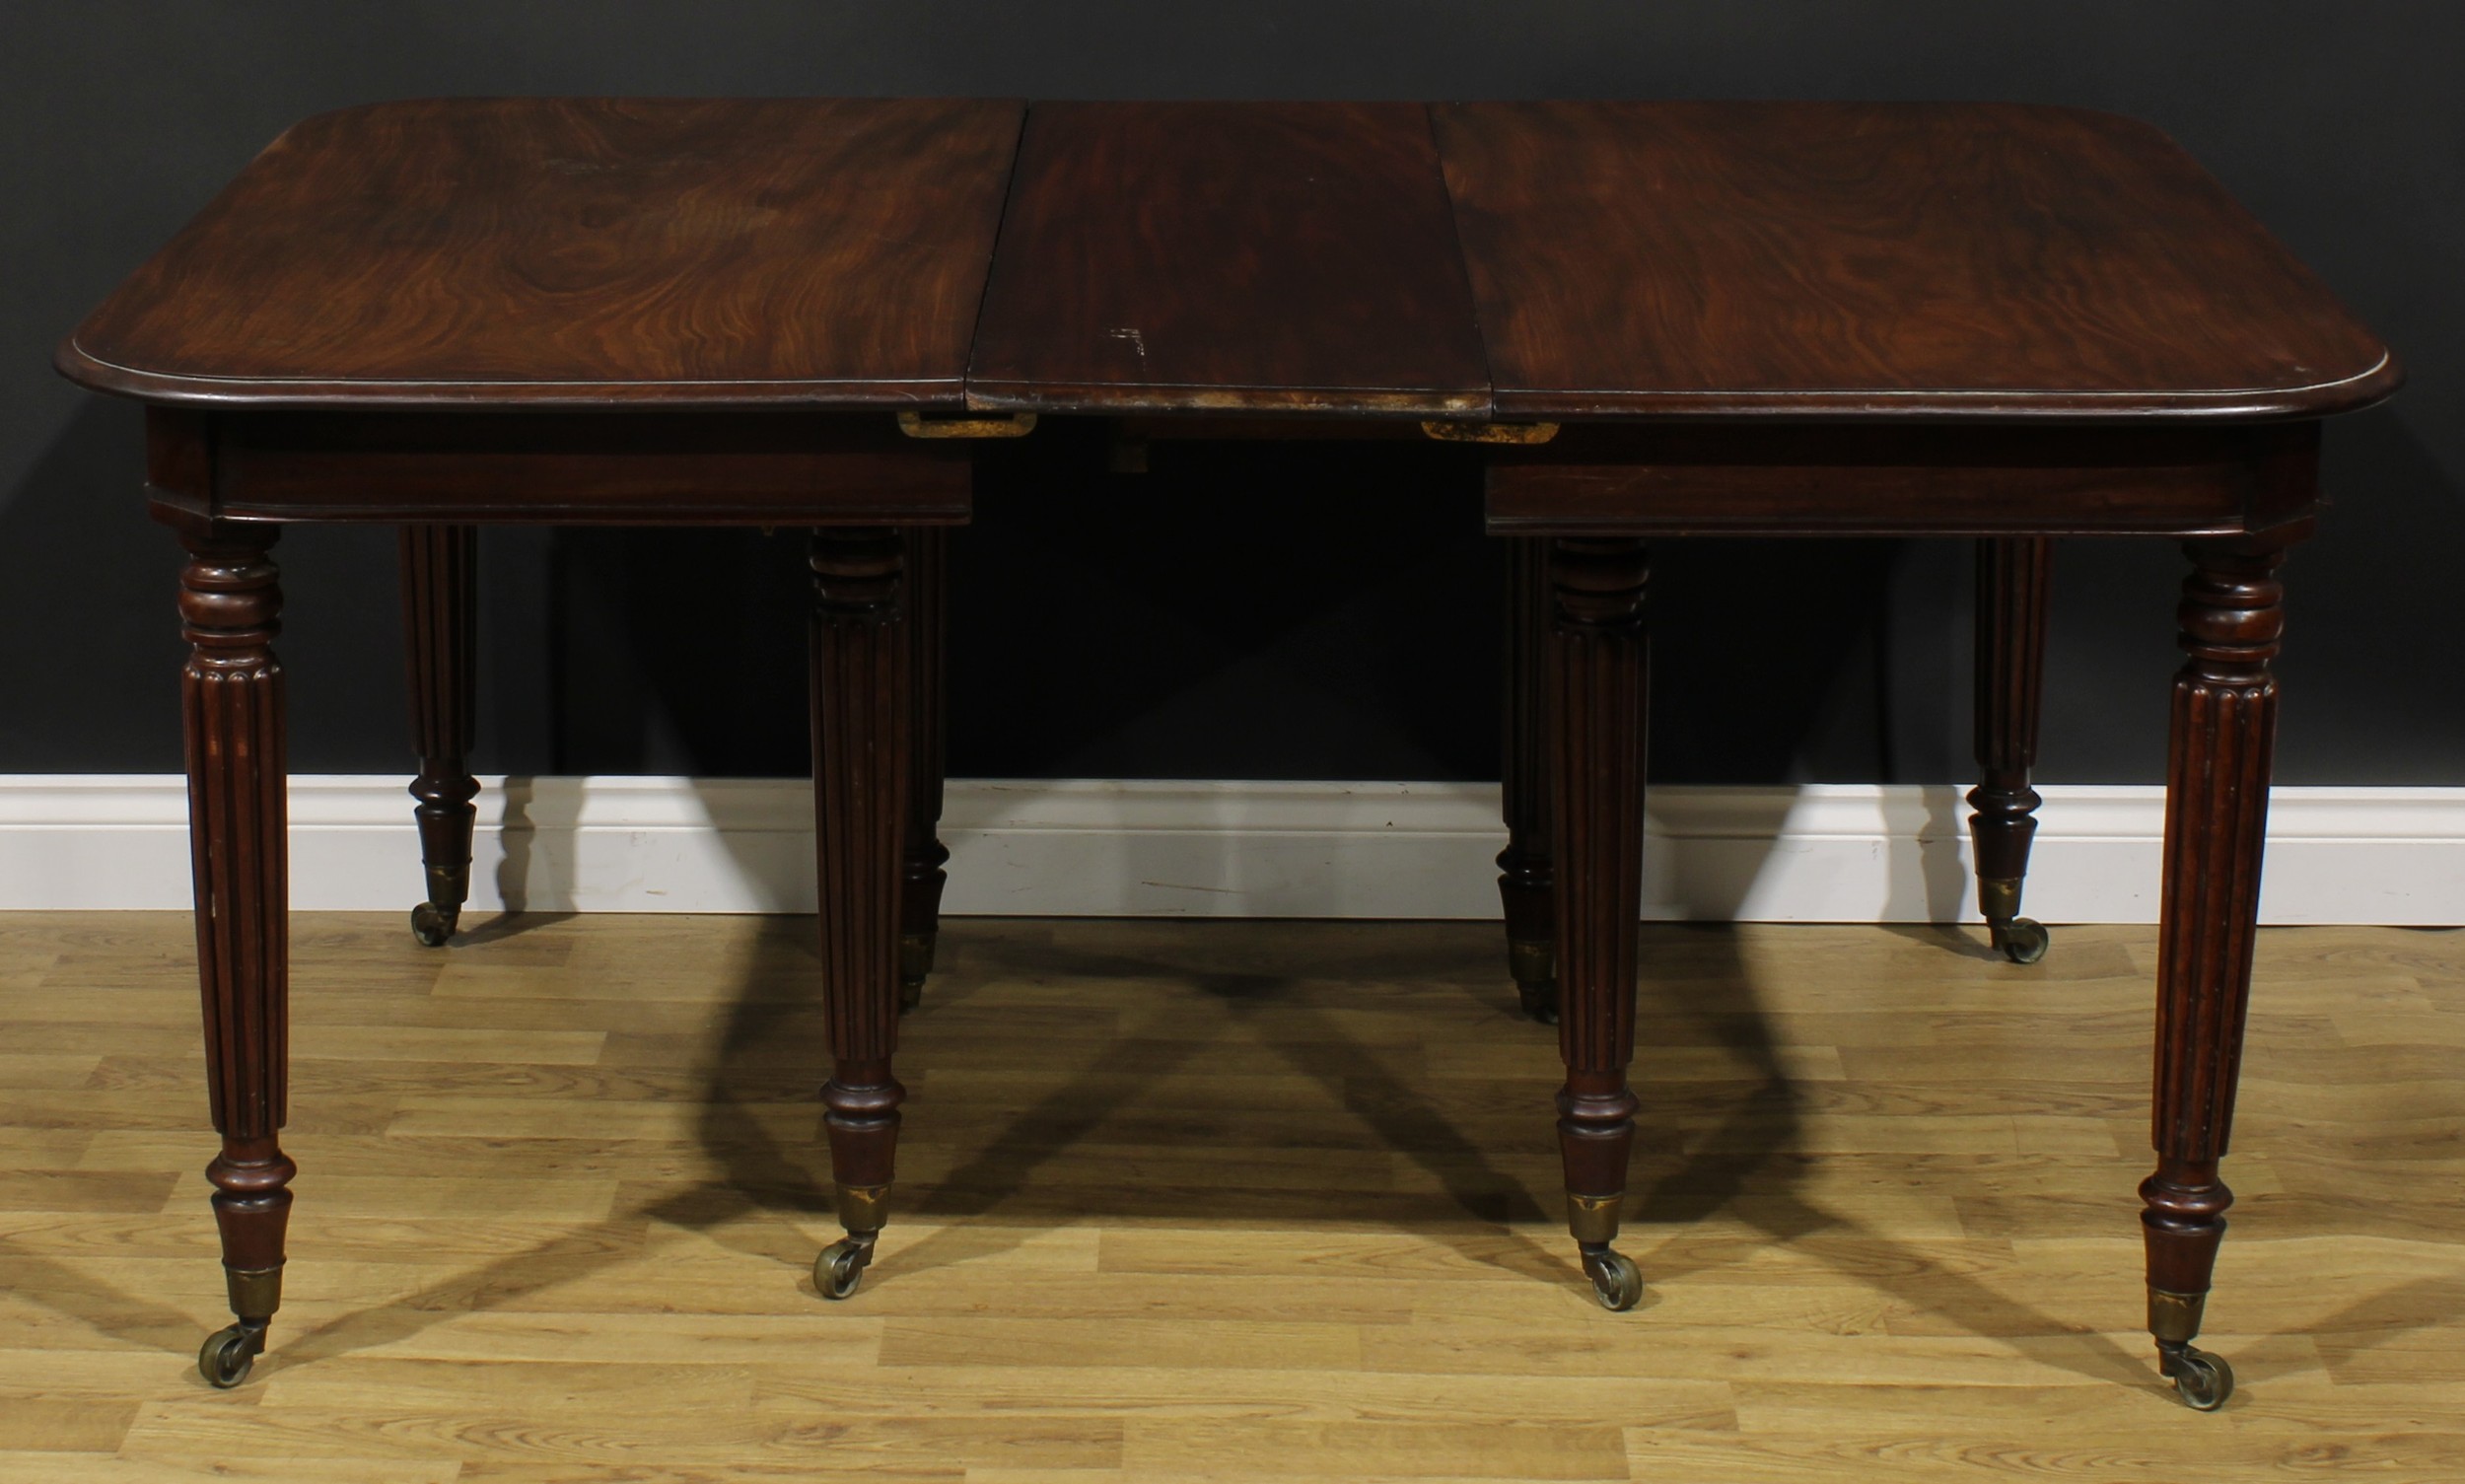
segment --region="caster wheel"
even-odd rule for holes
[[[1554,982],[1536,986],[1517,984],[1521,1010],[1531,1021],[1548,1025],[1556,1025],[1559,1021],[1557,990]]]
[[[2221,1357],[2194,1348],[2186,1347],[2178,1352],[2160,1352],[2160,1372],[2173,1381],[2177,1398],[2186,1406],[2202,1412],[2218,1410],[2233,1392],[2234,1382],[2232,1370]]]
[[[899,1007],[901,1015],[911,1013],[919,1007],[925,980],[921,977],[913,979],[902,979],[900,988]]]
[[[458,916],[458,909],[442,909],[430,902],[423,902],[411,909],[410,920],[414,938],[424,947],[443,948],[453,936]]]
[[[847,1237],[831,1243],[817,1256],[814,1267],[814,1281],[817,1291],[830,1300],[843,1300],[853,1295],[860,1285],[863,1273],[872,1256],[873,1241]]]
[[[2032,919],[2015,918],[2007,926],[1994,934],[1996,945],[2010,962],[2020,965],[2034,964],[2044,957],[2050,946],[2050,933],[2044,926]]]
[[[263,1349],[263,1330],[234,1324],[212,1334],[203,1343],[198,1356],[198,1369],[202,1378],[216,1389],[229,1389],[242,1383],[250,1374],[254,1357]]]
[[[1631,1259],[1613,1250],[1604,1249],[1597,1252],[1585,1251],[1583,1258],[1585,1270],[1591,1281],[1596,1299],[1605,1309],[1623,1311],[1632,1308],[1642,1296],[1643,1284],[1639,1270]]]

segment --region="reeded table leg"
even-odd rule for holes
[[[1539,538],[1511,538],[1502,732],[1503,813],[1510,840],[1497,859],[1508,945],[1509,964],[1524,1013],[1545,1025],[1558,1022],[1545,698],[1550,624],[1547,540]]]
[[[1644,828],[1644,730],[1647,695],[1646,548],[1634,539],[1558,538],[1548,552],[1553,622],[1548,655],[1553,830],[1558,856],[1555,911],[1561,1045],[1569,1076],[1556,1103],[1572,1229],[1600,1302],[1614,1310],[1632,1307],[1643,1287],[1634,1263],[1612,1249],[1620,1220],[1638,1103],[1625,1079],[1633,1048]]]
[[[2187,544],[2194,566],[2179,610],[2182,646],[2189,656],[2174,684],[2158,984],[2153,1129],[2157,1168],[2143,1185],[2149,1322],[2163,1373],[2186,1403],[2204,1411],[2220,1405],[2233,1387],[2225,1362],[2193,1347],[2232,1196],[2218,1169],[2227,1147],[2250,985],[2277,702],[2270,667],[2283,633],[2281,546],[2259,539]]]
[[[2040,797],[2029,785],[2035,755],[2041,691],[2051,549],[2048,538],[2031,536],[1979,539],[1975,640],[1975,754],[1984,779],[1969,795],[1980,907],[1988,923],[1993,946],[2015,963],[2035,963],[2047,951],[2049,935],[2041,925],[2018,914]]]
[[[208,1168],[235,1324],[210,1336],[199,1353],[199,1371],[215,1387],[235,1386],[247,1376],[279,1304],[293,1164],[279,1147],[287,1090],[287,865],[284,683],[274,651],[281,603],[272,527],[220,523],[187,527],[179,607],[190,651],[181,680],[198,952],[211,1113],[223,1147]]]
[[[825,1011],[834,1058],[834,1073],[822,1092],[839,1218],[848,1236],[824,1249],[815,1265],[815,1285],[827,1298],[846,1298],[860,1283],[885,1218],[903,1090],[890,1073],[899,1012],[899,928],[908,771],[911,765],[908,636],[901,609],[903,540],[893,529],[818,530],[812,538],[811,697],[820,937]]]
[[[900,1001],[902,1010],[915,1008],[933,966],[938,936],[938,918],[950,853],[937,836],[944,802],[948,530],[942,528],[911,528],[906,532],[907,598],[913,724],[900,926]]]
[[[400,570],[412,722],[420,771],[412,785],[428,896],[410,913],[414,937],[425,946],[441,947],[451,939],[467,896],[477,783],[467,770],[475,714],[477,530],[470,526],[405,525],[400,531]]]

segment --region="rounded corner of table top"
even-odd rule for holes
[[[100,359],[88,352],[80,342],[81,331],[74,331],[56,343],[52,356],[52,367],[57,375],[86,390],[112,395],[133,396],[141,394],[130,384],[131,378],[123,369]]]
[[[2407,382],[2407,371],[2391,350],[2381,347],[2376,363],[2347,378],[2302,389],[2309,394],[2301,399],[2298,406],[2285,415],[2307,418],[2322,418],[2366,410],[2390,400]]]
[[[52,366],[60,376],[88,391],[135,400],[150,406],[211,408],[251,401],[248,385],[125,364],[116,358],[106,340],[100,349],[89,346],[95,336],[88,327],[82,327],[56,345]]]

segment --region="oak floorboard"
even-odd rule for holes
[[[1986,957],[1974,932],[1842,927],[1646,928],[1637,1078],[1643,1108],[1625,1243],[1651,1285],[1637,1312],[1608,1315],[1587,1300],[1557,1211],[1553,1036],[1517,1019],[1490,924],[955,921],[897,1063],[910,1091],[892,1221],[863,1291],[842,1305],[813,1296],[810,1258],[832,1232],[814,1088],[825,1062],[808,919],[664,917],[511,920],[439,954],[415,948],[392,915],[302,915],[291,1152],[301,1165],[286,1304],[251,1383],[214,1394],[192,1373],[195,1342],[222,1319],[185,916],[0,913],[0,1484],[177,1484],[211,1478],[418,1484],[654,1484],[824,1479],[978,1484],[1556,1479],[1774,1481],[2465,1476],[2465,935],[2347,928],[2265,932],[2230,1180],[2239,1194],[2206,1342],[2234,1362],[2243,1386],[2221,1414],[2195,1417],[2164,1396],[2141,1328],[2136,1183],[2146,1171],[2151,929],[2066,926],[2042,975]]]

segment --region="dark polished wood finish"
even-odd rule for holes
[[[400,529],[400,567],[411,718],[419,770],[411,786],[426,884],[426,897],[412,912],[413,933],[425,946],[440,947],[452,937],[468,890],[477,783],[467,768],[475,725],[477,570],[477,530],[469,526],[412,525]]]
[[[386,103],[315,116],[289,129],[73,335],[59,354],[63,371],[89,387],[165,402],[257,406],[956,405],[1020,124],[1021,105],[980,101],[498,99]]]
[[[568,413],[247,413],[211,415],[155,413],[212,442],[181,494],[227,518],[649,525],[961,524],[969,517],[970,475],[965,442],[904,438],[888,417],[792,411],[667,413],[637,416]]]
[[[1502,811],[1509,841],[1497,858],[1511,971],[1524,1014],[1546,1025],[1558,1021],[1547,688],[1553,608],[1549,578],[1549,543],[1543,538],[1518,538],[1510,542],[1502,717]]]
[[[899,1016],[899,913],[911,760],[908,631],[903,618],[903,540],[893,529],[819,530],[812,536],[811,703],[823,1003],[835,1064],[821,1096],[841,1219],[854,1244],[851,1278],[868,1261],[887,1204],[903,1090],[890,1073]]]
[[[1460,104],[1433,109],[1502,417],[1667,414],[1690,416],[1854,414],[1940,419],[2159,415],[2316,416],[2362,406],[2392,391],[2398,375],[2384,348],[2186,153],[2147,123],[2075,108],[1998,105],[1652,102]]]
[[[1885,419],[1866,423],[1713,427],[1639,423],[1569,427],[1547,445],[1490,454],[1488,520],[1497,533],[1791,534],[1795,535],[2225,534],[2279,524],[2308,512],[2315,496],[2316,423],[2093,425],[2060,430],[2028,425],[1920,428]]]
[[[1255,410],[1480,416],[1489,408],[1489,378],[1426,110],[1418,105],[1300,103],[1039,103],[1030,109],[968,378],[969,402],[982,408],[1140,412]]]
[[[1642,903],[1647,639],[1645,605],[1648,567],[1643,543],[1631,539],[1564,538],[1550,542],[1547,561],[1550,606],[1547,718],[1552,833],[1556,849],[1555,911],[1560,1042],[1568,1077],[1556,1102],[1572,1226],[1590,1275],[1612,1308],[1629,1307],[1639,1296],[1631,1263],[1607,1276],[1624,1194],[1638,1101],[1626,1083],[1634,1043],[1638,923]],[[1622,1304],[1610,1297],[1623,1283]]]
[[[2019,915],[2040,795],[2030,786],[2038,736],[2052,546],[2044,537],[2003,537],[1978,541],[1974,642],[1974,751],[1983,779],[1968,795],[1979,902],[1995,948],[2019,962],[2035,962],[2047,950],[2045,929]]]
[[[1557,1103],[1573,1233],[1602,1302],[1631,1305],[1641,1277],[1613,1248],[1632,1139],[1635,932],[1642,889],[1646,540],[1714,533],[1978,536],[2012,558],[1984,638],[1999,680],[1987,785],[2011,802],[2025,786],[2024,697],[2045,537],[2156,534],[2191,541],[2169,801],[2148,1276],[2161,1370],[2195,1407],[2222,1401],[2231,1374],[2192,1346],[2228,1197],[2219,1175],[2250,973],[2281,610],[2275,561],[2315,515],[2319,418],[2386,396],[2398,376],[2384,349],[2181,152],[2142,125],[2078,110],[1968,105],[1046,105],[949,103],[472,101],[380,106],[313,119],[286,136],[73,335],[58,363],[75,381],[147,400],[149,496],[192,551],[182,590],[200,959],[222,1158],[213,1166],[237,1324],[199,1360],[217,1384],[244,1375],[274,1306],[290,1163],[282,1156],[283,795],[271,522],[732,524],[813,527],[813,727],[825,1012],[835,1064],[823,1095],[842,1226],[814,1277],[833,1299],[856,1289],[886,1212],[902,1092],[893,1076],[903,937],[927,925],[939,717],[915,703],[938,692],[941,528],[966,521],[973,493],[966,442],[1025,424],[900,426],[894,410],[1136,413],[1137,436],[1420,437],[1416,423],[1523,423],[1526,442],[1459,445],[1486,464],[1488,529],[1521,542],[1516,667],[1547,671],[1545,698],[1510,721],[1508,909],[1548,896],[1567,1076]],[[2001,845],[2025,812],[1995,803]]]
[[[2201,1318],[2232,1195],[2218,1173],[2227,1149],[2250,987],[2278,698],[2271,668],[2284,635],[2283,587],[2277,575],[2289,540],[2305,532],[2298,529],[2233,541],[2193,543],[2178,620],[2187,660],[2175,678],[2171,722],[2152,1132],[2158,1166],[2142,1187],[2152,1329],[2168,1376],[2178,1376]]]
[[[233,1381],[244,1376],[279,1304],[293,1165],[277,1138],[287,1119],[288,1028],[288,900],[284,677],[273,650],[282,604],[271,528],[176,522],[189,557],[180,577],[179,611],[189,652],[181,680],[198,952],[211,1115],[223,1148],[207,1168],[236,1326],[208,1341],[207,1354]]]
[[[911,755],[900,909],[901,1009],[915,1008],[934,965],[941,903],[950,854],[937,835],[944,803],[946,721],[946,660],[948,609],[949,531],[918,527],[906,533],[906,622],[909,636]]]

